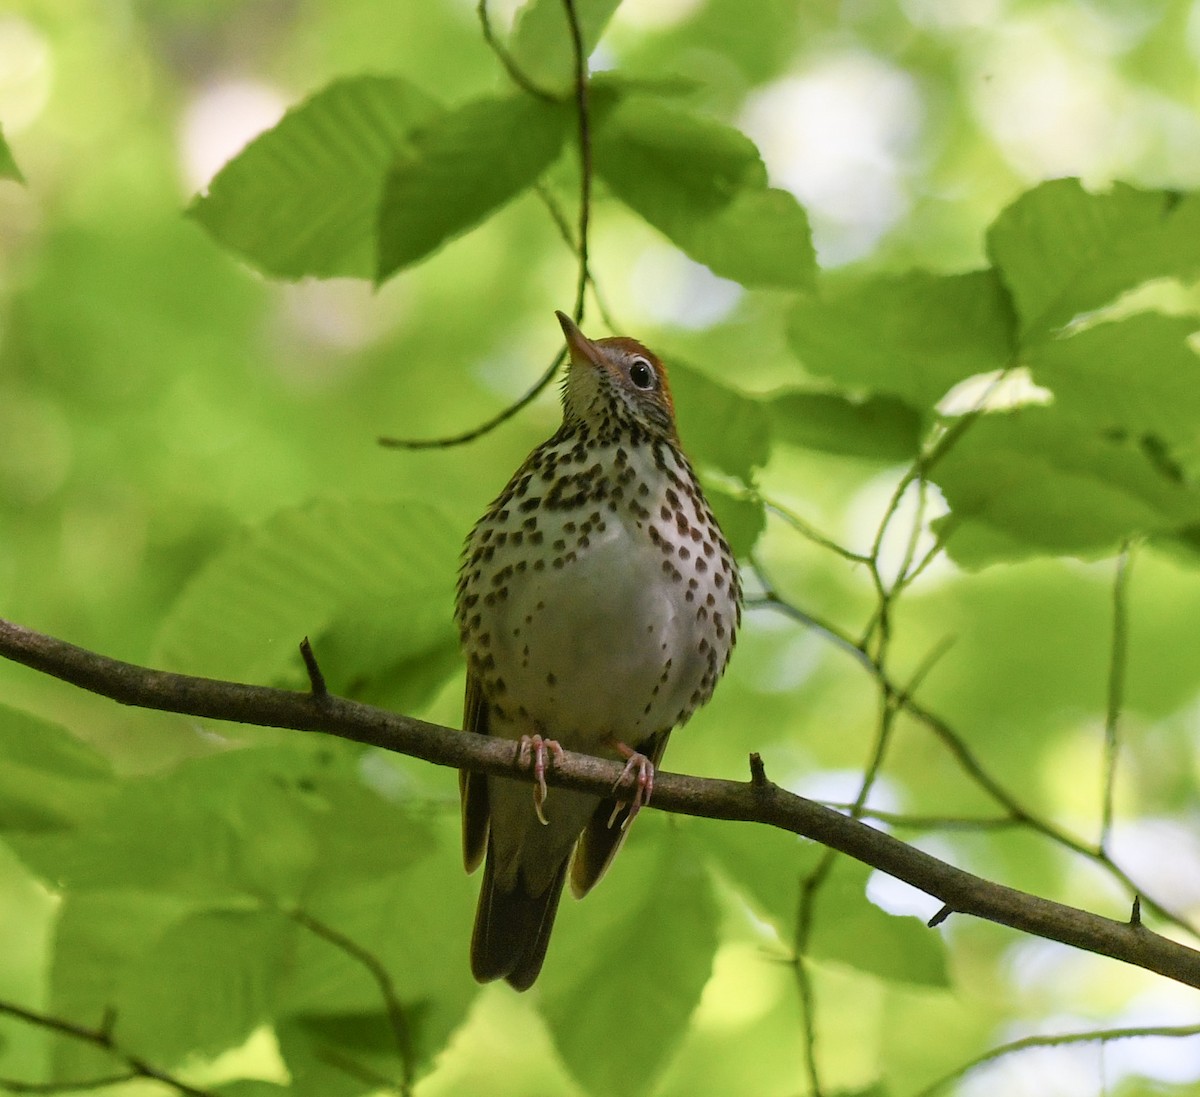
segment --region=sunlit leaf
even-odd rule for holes
[[[429,254],[444,243],[474,227],[489,214],[534,184],[560,153],[570,116],[565,104],[549,103],[524,94],[501,98],[483,98],[446,113],[416,135],[413,143],[398,154],[386,178],[379,215],[379,258],[375,279],[380,282]]]
[[[276,987],[286,971],[288,950],[300,927],[282,913],[250,909],[217,909],[193,913],[172,924],[130,964],[118,981],[115,1039],[136,1053],[166,1064],[176,1062],[191,1054],[212,1054],[240,1044],[272,1014]]]
[[[422,502],[367,503],[342,500],[314,503],[281,512],[259,528],[242,534],[230,547],[213,557],[188,584],[164,623],[159,639],[157,660],[162,665],[212,677],[299,682],[302,672],[296,645],[306,634],[321,653],[320,637],[331,628],[340,638],[331,647],[362,659],[362,663],[336,667],[338,684],[384,673],[404,661],[445,646],[452,637],[452,592],[461,537],[434,509]],[[374,643],[370,650],[345,638],[361,617]]]
[[[517,15],[511,43],[512,55],[522,72],[538,86],[561,91],[574,80],[574,58],[571,32],[562,0],[529,0]],[[585,59],[591,53],[621,0],[576,0],[573,7],[579,22]]]
[[[79,836],[13,837],[14,848],[39,875],[58,886],[81,890],[144,889],[188,897],[270,896],[283,902],[403,868],[429,852],[429,835],[403,803],[387,800],[367,785],[355,769],[361,750],[340,744],[324,752],[318,743],[299,743],[291,747],[230,751],[186,761],[173,771],[126,782],[111,800],[107,814]]]
[[[386,174],[398,152],[411,147],[414,133],[437,115],[439,108],[434,101],[402,78],[359,76],[336,81],[294,108],[274,127],[254,140],[219,172],[188,210],[217,240],[269,274],[287,278],[347,276],[369,277],[375,272],[378,207]]]
[[[1102,323],[1071,336],[1044,342],[1033,347],[1025,360],[1035,381],[1053,391],[1057,405],[1105,430],[1135,436],[1152,435],[1170,443],[1194,447],[1200,440],[1200,359],[1187,340],[1200,326],[1200,319],[1145,313],[1114,322]]]
[[[593,144],[596,169],[615,195],[695,260],[709,266],[714,273],[748,285],[800,289],[812,286],[815,264],[806,214],[790,193],[766,188],[766,171],[753,143],[737,130],[648,97],[632,97],[619,103],[598,128]]]
[[[871,868],[842,855],[837,858],[816,893],[812,918],[811,954],[819,959],[836,961],[887,980],[936,987],[949,985],[945,950],[938,932],[914,917],[889,914],[869,901],[864,893]]]
[[[0,704],[0,830],[31,832],[66,830],[94,820],[102,813],[114,791],[114,777],[111,767],[105,758],[61,727],[27,713]]]
[[[543,1014],[564,1062],[589,1093],[602,1097],[644,1094],[652,1088],[656,1075],[676,1049],[710,974],[717,941],[718,911],[705,865],[680,834],[662,833],[657,855],[627,851],[596,891],[587,897],[589,925],[584,929],[560,927],[540,980],[543,990]],[[620,1054],[597,1054],[597,1048],[620,1047]],[[620,973],[630,972],[633,984]]]
[[[943,459],[935,465],[931,473],[951,508],[951,515],[939,521],[952,555],[965,564],[977,565],[999,559],[1046,554],[1097,556],[1112,552],[1128,537],[1139,535],[1178,535],[1200,523],[1200,493],[1147,453],[1137,438],[1110,436],[1051,407],[1024,407],[1012,412],[986,415],[975,422]]]
[[[1109,303],[1122,292],[1154,278],[1171,277],[1192,281],[1200,274],[1200,196],[1175,192],[1142,190],[1118,182],[1107,193],[1089,194],[1076,179],[1051,180],[1018,197],[994,222],[988,234],[988,250],[1014,300],[1024,341],[1034,342],[1079,315]]]
[[[961,275],[935,275],[922,272],[872,277],[844,283],[816,298],[801,298],[792,308],[788,331],[790,344],[808,373],[832,379],[841,387],[895,396],[919,410],[933,407],[956,383],[975,375],[1005,368],[1013,354],[1014,324],[1007,294],[993,271],[979,271]]]
[[[8,179],[23,184],[25,181],[8,144],[3,134],[2,128],[0,128],[0,179]]]

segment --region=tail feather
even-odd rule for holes
[[[506,891],[496,885],[493,858],[490,842],[471,945],[471,966],[474,977],[481,983],[503,977],[515,989],[523,991],[533,984],[541,970],[566,876],[567,858],[563,861],[548,888],[538,895],[528,894],[520,878],[516,887]]]

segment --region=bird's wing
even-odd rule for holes
[[[459,779],[462,820],[462,838],[464,863],[467,871],[472,872],[479,866],[487,850],[489,827],[489,809],[487,780],[484,774],[460,770]],[[478,679],[468,670],[466,682],[463,727],[465,732],[489,735],[489,708]]]

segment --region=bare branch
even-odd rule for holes
[[[59,1084],[54,1088],[38,1083],[0,1082],[0,1086],[14,1092],[62,1092],[87,1088],[97,1088],[126,1080],[130,1077],[150,1079],[160,1082],[186,1097],[217,1097],[211,1091],[194,1087],[123,1049],[114,1039],[109,1031],[107,1021],[103,1028],[96,1029],[37,1012],[8,1002],[0,1001],[0,1015],[7,1015],[25,1022],[92,1045],[107,1052],[128,1068],[128,1074],[122,1078],[113,1077],[69,1084]]]
[[[664,772],[656,777],[654,808],[688,815],[768,825],[807,837],[908,883],[938,899],[955,912],[972,915],[1153,971],[1174,980],[1200,989],[1200,952],[1135,924],[1110,919],[994,883],[956,868],[873,827],[773,785],[700,778]],[[0,619],[0,656],[125,704],[199,717],[330,734],[451,767],[532,780],[532,775],[519,764],[517,743],[469,734],[331,695],[321,699],[302,693],[158,671],[118,661]],[[564,751],[562,762],[545,775],[548,784],[607,796],[623,771],[620,763]]]

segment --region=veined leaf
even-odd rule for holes
[[[1106,194],[1089,194],[1075,178],[1048,181],[1024,194],[998,216],[988,234],[988,253],[1013,297],[1024,343],[1039,341],[1078,315],[1108,304],[1121,293],[1151,279],[1170,277],[1191,280],[1200,275],[1200,195],[1141,190],[1124,184],[1115,184]]]
[[[625,98],[602,120],[593,139],[593,151],[597,171],[618,198],[677,245],[680,249],[718,274],[746,285],[800,289],[811,287],[815,274],[815,261],[806,214],[790,193],[767,188],[766,172],[755,145],[738,130],[646,96]]]
[[[312,503],[280,513],[215,556],[187,585],[161,629],[156,659],[161,665],[203,675],[259,682],[299,679],[298,642],[307,634],[320,652],[319,637],[327,630],[349,627],[368,606],[371,632],[377,643],[373,649],[350,645],[359,662],[352,666],[324,666],[340,683],[377,675],[396,663],[442,645],[453,636],[451,623],[453,586],[461,537],[439,514],[423,502],[360,502],[341,500]],[[440,613],[441,629],[432,620]]]
[[[707,869],[682,834],[661,833],[657,857],[649,857],[646,850],[627,850],[597,893],[588,896],[590,926],[574,935],[570,926],[559,926],[541,980],[545,1004],[543,1013],[564,1062],[588,1092],[603,1097],[635,1097],[651,1090],[657,1075],[679,1044],[710,975],[717,942],[718,909]],[[621,978],[612,978],[613,966],[629,963],[637,986]],[[620,1055],[597,1054],[596,1048],[620,1047]],[[595,927],[607,915],[602,928]]]
[[[568,107],[521,94],[503,98],[482,98],[443,115],[417,135],[411,145],[400,152],[387,175],[379,213],[379,255],[375,281],[380,283],[481,222],[487,215],[534,184],[560,153],[571,115]]]
[[[894,395],[919,410],[933,407],[952,386],[974,375],[1005,368],[1014,351],[1014,323],[1007,295],[994,271],[986,270],[957,275],[936,275],[918,271],[896,276],[879,276],[841,286],[818,298],[803,298],[793,306],[788,331],[790,343],[808,373],[832,379],[841,388]]]
[[[570,86],[574,78],[574,59],[571,32],[562,0],[529,0],[517,16],[511,43],[512,56],[522,71],[536,84],[545,88],[561,91]],[[579,23],[585,59],[592,52],[621,0],[575,0],[574,9]]]
[[[960,563],[975,567],[998,560],[1043,555],[1099,556],[1114,551],[1124,539],[1137,535],[1184,536],[1200,522],[1200,493],[1147,452],[1137,438],[1113,436],[1052,406],[1023,408],[980,416],[930,472],[951,507],[951,513],[936,524],[948,537],[948,550]]]
[[[288,112],[277,125],[255,139],[214,177],[205,195],[198,197],[187,211],[219,241],[266,273],[285,278],[351,276],[370,277],[375,270],[378,211],[385,178],[398,152],[409,147],[416,129],[429,123],[440,109],[434,101],[403,79],[363,76],[336,81]]]

